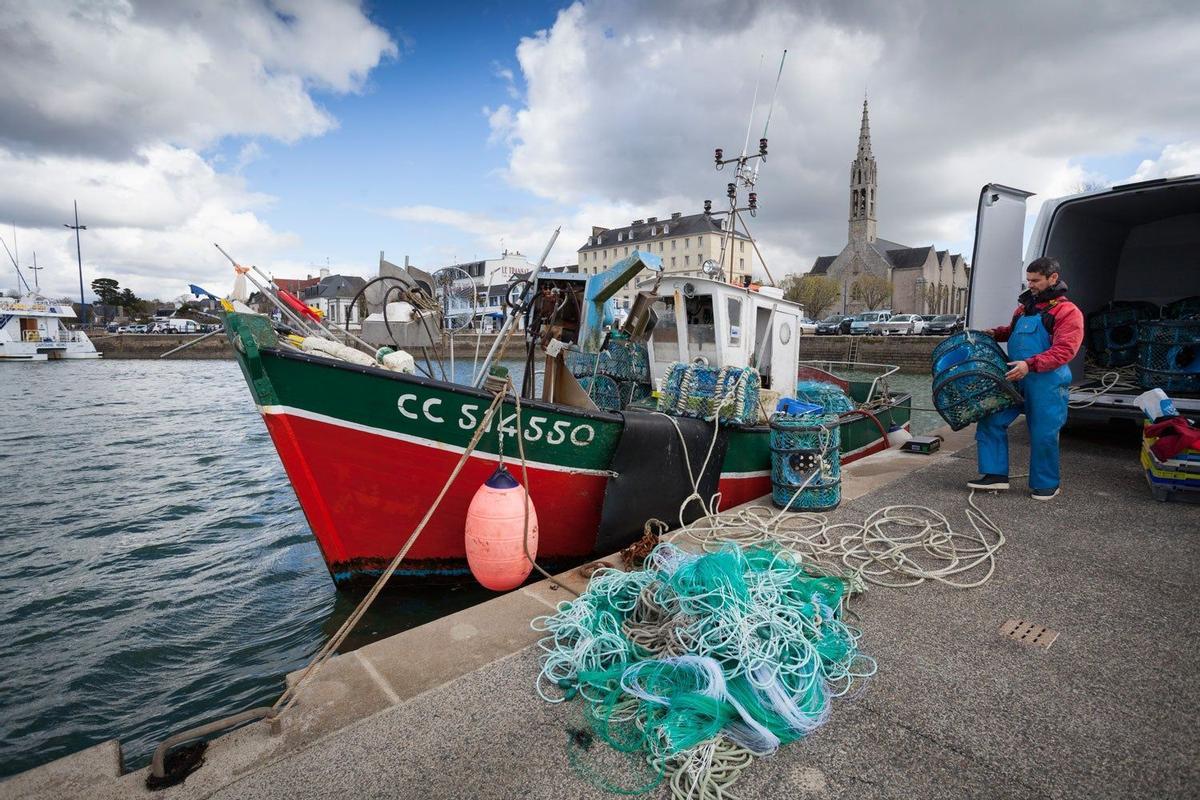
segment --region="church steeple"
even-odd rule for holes
[[[864,96],[861,126],[856,159],[851,164],[849,235],[851,240],[873,241],[877,238],[876,229],[876,198],[877,186],[876,163],[871,151],[868,105],[867,100]]]

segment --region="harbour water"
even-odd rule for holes
[[[356,600],[336,593],[236,364],[231,361],[100,361],[11,365],[0,371],[0,555],[8,573],[0,585],[0,675],[0,777],[13,774],[110,738],[121,738],[128,767],[146,764],[155,744],[171,732],[273,700],[282,689],[282,675],[303,665],[353,609]],[[383,595],[344,650],[353,648],[492,597],[480,588],[440,588]],[[914,392],[914,404],[929,406],[928,378],[904,374],[891,379],[892,388]],[[933,414],[915,414],[917,433],[941,424]]]

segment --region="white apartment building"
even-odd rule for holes
[[[702,274],[701,267],[706,260],[722,261],[722,244],[726,247],[723,257],[723,271],[727,280],[738,285],[754,273],[757,263],[752,241],[741,232],[730,233],[723,228],[723,221],[703,213],[686,216],[677,211],[667,219],[650,218],[632,221],[629,226],[613,229],[594,227],[588,241],[578,249],[580,274],[594,275],[604,271],[636,250],[652,253],[662,258],[665,274]],[[614,298],[620,308],[629,309],[636,292],[635,282],[644,278],[640,277],[621,290]]]

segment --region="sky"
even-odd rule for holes
[[[79,298],[73,204],[78,201],[84,284],[108,276],[143,297],[175,298],[194,283],[224,295],[234,274],[213,243],[279,277],[303,277],[325,267],[347,274],[374,275],[380,253],[428,269],[517,250],[536,261],[557,226],[562,231],[547,263],[572,265],[592,226],[617,227],[641,217],[700,212],[704,198],[720,200],[729,175],[713,170],[712,149],[740,152],[749,122],[756,140],[766,119],[781,52],[788,49],[770,124],[770,154],[759,175],[759,213],[750,223],[773,277],[808,271],[815,256],[837,253],[845,243],[849,180],[864,95],[869,96],[873,150],[879,167],[878,235],[911,246],[931,244],[970,256],[978,190],[993,181],[1035,192],[1029,208],[1083,186],[1200,172],[1200,8],[1193,2],[1016,2],[1012,3],[698,0],[551,2],[369,3],[305,0],[9,1],[0,25],[0,237],[23,269],[37,262],[44,293]],[[18,286],[17,272],[0,252],[0,291]]]

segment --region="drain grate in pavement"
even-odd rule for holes
[[[1048,649],[1058,637],[1059,633],[1038,624],[1018,619],[1010,619],[1003,624],[1000,629],[1001,635],[1023,644]]]

